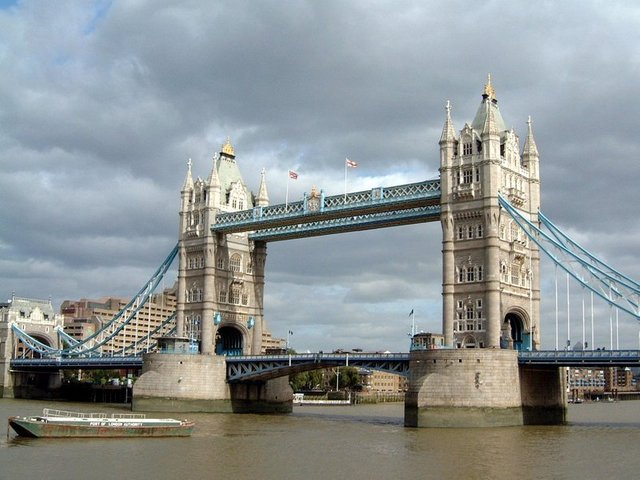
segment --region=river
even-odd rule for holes
[[[640,469],[640,401],[569,405],[569,425],[463,429],[412,429],[403,427],[403,407],[401,403],[334,407],[296,406],[290,415],[181,414],[197,423],[191,438],[108,439],[34,439],[0,436],[0,479],[95,480],[131,479],[270,479],[469,479],[637,479]],[[125,411],[122,407],[110,405],[55,403],[0,398],[0,420],[6,426],[8,416],[41,413],[43,407],[85,411]]]

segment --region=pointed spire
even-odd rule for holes
[[[494,89],[491,82],[491,75],[490,72],[487,76],[487,82],[484,87],[484,95],[482,96],[485,96],[491,100],[495,100],[496,98]]]
[[[266,183],[266,172],[264,167],[261,172],[261,179],[258,194],[256,198],[256,202],[257,206],[266,206],[269,204],[269,200]]]
[[[190,157],[187,163],[188,169],[187,173],[183,187],[182,191],[192,190],[194,186],[191,167],[192,167],[192,161]]]
[[[496,125],[495,119],[494,108],[495,108],[493,102],[485,102],[486,114],[485,121],[483,127],[482,133],[494,134],[498,133],[498,129]]]
[[[442,133],[440,140],[440,143],[444,142],[453,141],[455,140],[455,132],[452,121],[451,116],[451,105],[448,99],[445,108],[446,112],[446,118]]]
[[[532,128],[532,121],[530,115],[527,122],[528,126],[528,133],[525,141],[524,150],[524,156],[527,157],[535,156],[538,157],[539,155],[536,143],[533,135]]]
[[[216,153],[213,157],[212,168],[210,174],[208,178],[207,183],[210,188],[220,187],[221,185],[219,177],[217,171],[217,164],[218,154]]]

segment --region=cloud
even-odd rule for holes
[[[639,56],[634,43],[640,9],[630,3],[603,7],[597,2],[536,3],[488,2],[470,9],[468,2],[456,1],[434,5],[423,2],[277,2],[219,1],[58,2],[54,5],[25,0],[0,9],[0,293],[53,298],[55,304],[79,297],[134,293],[167,254],[177,239],[179,196],[188,158],[193,158],[195,175],[207,176],[213,155],[230,135],[245,182],[256,192],[262,167],[266,168],[272,203],[284,201],[288,168],[300,172],[299,181],[289,183],[291,201],[315,186],[330,195],[344,192],[344,157],[357,159],[360,168],[349,172],[349,191],[437,178],[439,162],[438,144],[447,99],[452,102],[456,130],[473,119],[487,73],[491,73],[504,119],[523,139],[530,114],[541,158],[543,212],[601,256],[638,276],[638,222],[635,210],[640,146],[635,134]],[[277,337],[295,324],[295,346],[300,349],[364,348],[406,350],[407,312],[415,307],[420,323],[439,329],[441,285],[440,226],[425,225],[269,244],[266,309],[270,327]],[[545,346],[554,345],[554,312],[543,320]],[[625,323],[624,345],[636,346],[635,323]],[[555,304],[546,290],[542,304],[547,316]]]

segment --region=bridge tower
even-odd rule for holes
[[[489,75],[479,108],[471,124],[466,123],[459,134],[455,133],[451,116],[451,107],[447,102],[445,122],[440,140],[441,216],[443,235],[443,331],[446,344],[459,348],[491,348],[536,349],[540,342],[539,319],[540,292],[538,248],[499,206],[498,198],[501,194],[536,223],[540,202],[539,156],[529,119],[526,140],[521,154],[519,137],[512,128],[507,128],[499,109],[496,95]]]
[[[566,417],[564,378],[558,368],[536,369],[518,366],[517,350],[537,349],[540,337],[539,324],[540,305],[539,250],[500,207],[499,199],[501,195],[536,224],[540,203],[539,157],[530,122],[521,154],[519,137],[506,126],[499,109],[495,91],[489,78],[484,88],[481,103],[471,124],[465,124],[459,134],[455,134],[449,103],[440,142],[441,218],[443,237],[443,329],[446,346],[455,347],[435,350],[415,350],[410,353],[409,385],[405,400],[405,424],[414,427],[456,427],[562,423]]]
[[[250,241],[246,232],[226,235],[211,233],[210,226],[216,222],[217,214],[244,210],[259,206],[268,205],[269,200],[263,171],[258,195],[254,196],[245,185],[235,160],[235,150],[228,139],[218,154],[214,156],[209,178],[193,180],[190,162],[181,194],[180,220],[177,325],[178,335],[187,337],[199,345],[199,350],[202,354],[235,355],[261,353],[262,335],[264,328],[263,311],[264,269],[266,258],[266,243]]]
[[[267,330],[263,315],[264,275],[266,256],[266,242],[249,240],[247,232],[227,234],[211,232],[211,227],[220,213],[230,213],[265,206],[269,203],[264,169],[257,196],[251,193],[244,182],[235,160],[235,150],[228,139],[214,159],[211,171],[206,180],[193,178],[190,161],[182,189],[179,228],[179,257],[176,317],[176,337],[164,337],[163,343],[174,346],[163,351],[145,354],[142,373],[133,386],[132,409],[146,411],[266,412],[290,412],[292,408],[292,392],[286,377],[231,385],[226,380],[226,358],[230,356],[261,354],[263,334]],[[186,341],[198,348],[199,356],[183,348]]]

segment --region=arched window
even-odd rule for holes
[[[232,255],[230,259],[229,266],[230,271],[236,272],[240,272],[241,271],[241,267],[242,257],[238,254],[237,253]]]

